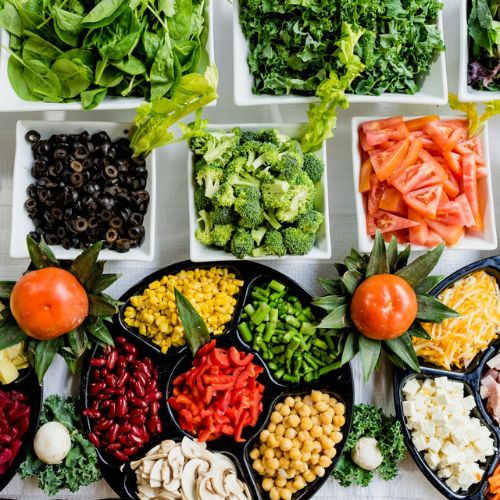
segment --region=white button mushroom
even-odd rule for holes
[[[50,422],[41,426],[36,433],[34,440],[34,451],[39,459],[46,464],[60,464],[68,454],[71,448],[71,439],[67,428],[59,422]]]
[[[352,459],[357,465],[363,469],[370,471],[374,470],[380,466],[383,460],[383,455],[378,447],[378,443],[376,439],[371,437],[362,437],[357,442],[351,451],[351,455]]]

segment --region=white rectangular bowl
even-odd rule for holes
[[[13,112],[43,111],[54,110],[67,111],[82,110],[81,101],[65,103],[54,103],[39,101],[33,102],[24,100],[18,97],[11,85],[8,76],[8,62],[11,55],[6,49],[9,45],[9,33],[1,28],[0,63],[0,111]],[[105,98],[95,110],[119,110],[134,109],[144,102],[144,98],[136,97],[115,97],[111,96]],[[208,0],[208,27],[207,50],[210,62],[215,62],[214,53],[213,20],[213,0]],[[211,103],[207,106],[212,106],[216,103]]]
[[[22,120],[17,122],[16,133],[16,147],[13,179],[11,236],[10,245],[10,257],[15,258],[28,258],[29,254],[26,245],[26,237],[35,227],[24,206],[27,196],[27,187],[35,181],[30,173],[34,159],[30,144],[24,137],[29,130],[37,130],[41,135],[42,139],[54,134],[65,133],[69,134],[87,131],[91,134],[105,130],[113,141],[124,136],[124,130],[130,128],[131,123],[99,122],[29,121]],[[99,256],[99,260],[144,261],[152,261],[154,256],[155,242],[156,196],[156,156],[154,150],[146,159],[146,165],[148,172],[148,176],[146,188],[150,195],[149,207],[144,219],[145,238],[141,246],[131,249],[127,252],[121,253],[107,249],[102,250]],[[82,252],[78,249],[71,249],[67,250],[59,245],[51,247],[58,259],[74,259]]]
[[[459,29],[460,39],[459,79],[458,94],[459,100],[462,102],[483,102],[500,99],[500,91],[479,91],[474,89],[468,85],[469,44],[467,9],[468,0],[460,0],[460,25]]]
[[[451,247],[446,247],[450,250],[493,250],[497,248],[497,241],[490,161],[489,155],[488,132],[487,125],[479,137],[482,143],[484,153],[485,165],[487,172],[487,176],[479,179],[478,184],[480,198],[487,197],[487,204],[485,208],[485,226],[483,232],[478,232],[467,230],[462,240],[458,245]],[[369,253],[373,246],[373,240],[368,234],[366,228],[366,216],[364,195],[358,191],[361,162],[361,156],[358,133],[359,126],[366,121],[379,119],[387,117],[353,117],[351,122],[352,146],[352,159],[357,226],[358,248],[361,252]],[[412,245],[412,249],[419,251],[429,250],[428,247]],[[458,118],[454,116],[441,116],[442,120]],[[404,120],[415,118],[414,116],[408,117],[404,116]],[[400,250],[407,245],[399,245]]]
[[[330,228],[329,215],[326,146],[324,142],[322,149],[315,153],[323,162],[325,166],[324,174],[318,184],[319,188],[316,194],[315,208],[324,215],[324,221],[317,234],[314,247],[307,255],[301,256],[286,255],[282,257],[272,256],[256,257],[246,256],[244,260],[251,260],[260,261],[265,260],[296,261],[329,259],[331,255]],[[188,201],[189,205],[190,257],[191,261],[196,262],[227,261],[236,260],[235,256],[230,253],[203,245],[195,237],[195,231],[198,226],[198,217],[194,202],[194,196],[195,182],[193,178],[193,154],[189,150],[188,159]],[[266,128],[274,128],[291,137],[300,137],[305,130],[306,124],[275,124],[264,123],[260,124],[212,124],[207,127],[209,131],[221,130],[228,131],[236,127],[246,130],[255,131]]]
[[[247,62],[249,51],[248,43],[243,34],[239,19],[240,6],[238,0],[233,0],[233,82],[235,103],[240,106],[247,106],[281,104],[295,104],[317,102],[317,98],[313,96],[287,95],[280,96],[268,95],[257,95],[252,92],[254,79],[249,69]],[[349,94],[349,103],[393,103],[439,105],[446,104],[448,99],[448,92],[445,57],[445,51],[441,51],[437,58],[432,65],[429,72],[426,76],[422,86],[416,94],[412,95],[400,93],[386,93],[376,96]],[[441,34],[443,34],[443,28],[442,11],[438,15],[437,25]]]

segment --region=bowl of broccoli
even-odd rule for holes
[[[248,124],[244,125],[210,125],[204,134],[190,139],[188,165],[190,240],[190,257],[193,262],[242,259],[257,260],[296,259],[329,259],[331,255],[326,164],[326,147],[315,153],[303,153],[299,140],[305,128],[303,124]]]

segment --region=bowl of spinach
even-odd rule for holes
[[[460,11],[460,62],[459,87],[458,94],[461,102],[486,102],[500,99],[500,2],[496,0],[461,0]]]
[[[70,110],[87,109],[133,109],[145,100],[171,96],[183,75],[203,71],[213,59],[212,0],[172,1],[155,0],[148,2],[121,0],[94,0],[85,2],[78,0],[57,0],[53,2],[21,2],[14,0],[0,0],[0,26],[2,30],[0,60],[0,80],[2,84],[0,95],[0,111]]]
[[[319,2],[299,2],[292,0],[233,0],[234,93],[236,105],[252,105],[306,103],[317,101],[315,94],[318,85],[342,65],[342,61],[333,56],[340,35],[342,23],[347,22],[355,29],[364,30],[355,51],[365,66],[363,74],[353,82],[348,96],[351,103],[370,103],[382,102],[424,104],[445,104],[447,100],[447,86],[442,23],[442,4],[437,0],[325,0]]]

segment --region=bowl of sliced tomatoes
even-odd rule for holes
[[[357,117],[352,118],[352,138],[353,170],[358,228],[358,246],[361,252],[370,252],[377,228],[388,241],[394,235],[401,245],[410,244],[417,250],[435,247],[443,241],[449,248],[475,250],[492,250],[497,248],[497,243],[487,131],[486,126],[477,137],[468,137],[467,120],[460,116],[441,117],[436,115],[418,117],[395,116],[387,118]]]

